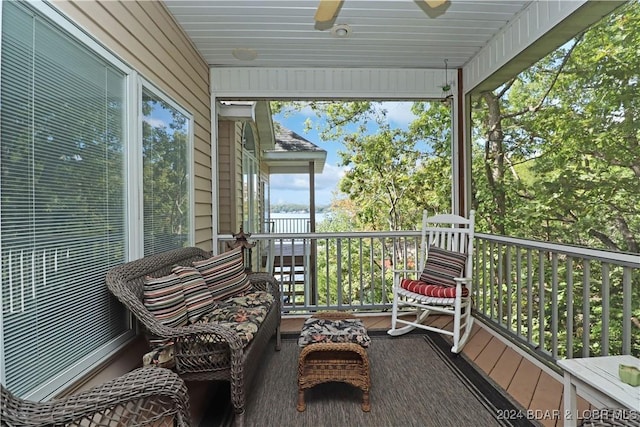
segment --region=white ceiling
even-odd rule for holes
[[[529,0],[507,0],[479,1],[449,0],[438,8],[430,9],[423,0],[400,0],[386,1],[364,0],[344,0],[335,19],[327,24],[315,23],[314,16],[319,0],[165,0],[165,4],[208,63],[213,66],[272,67],[317,67],[340,68],[345,67],[394,68],[444,68],[445,58],[449,68],[459,68],[466,64],[493,36],[529,4]],[[338,38],[331,33],[333,24],[348,24],[352,30],[348,37]],[[234,48],[256,53],[255,60],[237,60],[232,54]]]

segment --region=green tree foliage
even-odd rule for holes
[[[640,252],[640,166],[638,73],[640,69],[639,42],[639,6],[633,1],[586,32],[557,50],[495,91],[483,93],[476,98],[474,145],[474,185],[475,204],[489,232],[624,251]]]
[[[358,205],[357,215],[362,225],[372,230],[399,230],[411,228],[415,225],[416,211],[419,209],[413,196],[420,193],[419,188],[422,182],[417,171],[421,170],[421,153],[415,148],[415,143],[406,132],[391,129],[387,126],[383,126],[378,133],[357,138],[349,137],[345,139],[345,150],[340,152],[342,164],[348,168],[340,183],[340,190]]]
[[[341,165],[346,167],[347,171],[340,183],[340,189],[354,203],[350,205],[339,205],[334,202],[333,209],[343,210],[351,206],[358,206],[350,215],[358,219],[354,225],[359,230],[392,230],[417,229],[423,208],[435,212],[450,212],[451,188],[450,103],[416,103],[412,111],[420,117],[405,131],[390,126],[384,104],[373,102],[338,102],[322,101],[317,102],[272,102],[272,110],[276,112],[286,112],[310,109],[321,119],[317,127],[320,137],[324,140],[341,142],[341,148],[338,152],[341,158]],[[306,127],[315,126],[307,119]]]
[[[478,229],[500,234],[620,251],[638,253],[640,238],[640,161],[638,93],[640,10],[637,2],[630,2],[581,35],[555,51],[496,90],[479,94],[474,100],[474,203],[479,214]],[[531,267],[538,282],[533,288],[523,290],[523,306],[534,305],[533,314],[541,310],[544,316],[531,319],[525,314],[525,332],[537,337],[542,332],[545,348],[550,348],[552,335],[550,330],[554,309],[557,314],[558,337],[562,343],[571,335],[573,339],[572,353],[601,354],[601,338],[604,326],[603,279],[608,283],[610,352],[621,352],[622,306],[630,300],[623,301],[623,269],[594,264],[584,259],[573,259],[572,283],[566,281],[568,267],[566,259],[558,259],[556,269]],[[513,290],[497,277],[492,277],[490,283],[495,311],[501,322],[514,322],[519,313],[507,302]],[[636,274],[631,280],[632,353],[640,354],[640,277]],[[506,261],[515,262],[513,256],[503,255],[495,261],[506,271]],[[582,333],[590,334],[589,349],[582,349]],[[547,254],[541,253],[538,258],[549,265],[552,261]],[[522,277],[511,277],[511,283],[520,280],[526,284],[525,269]]]

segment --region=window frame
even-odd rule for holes
[[[192,245],[195,239],[195,187],[194,146],[195,124],[194,116],[151,82],[145,79],[131,66],[81,28],[53,5],[41,0],[33,0],[22,5],[36,14],[69,39],[76,42],[123,74],[124,95],[122,132],[123,162],[122,177],[124,185],[123,199],[125,232],[126,236],[123,242],[125,249],[124,260],[133,260],[143,256],[144,250],[143,246],[142,189],[143,174],[142,163],[142,93],[143,87],[187,117],[189,125],[186,159],[187,163],[189,194],[189,240]],[[53,372],[48,378],[32,389],[23,393],[20,397],[31,400],[46,400],[54,397],[78,379],[88,374],[100,364],[105,362],[115,353],[121,350],[135,338],[138,332],[134,318],[129,314],[126,320],[127,328],[115,338],[108,341],[86,355],[80,355],[74,363],[59,372]],[[3,315],[0,315],[0,382],[5,383],[6,368],[5,359],[5,339]],[[5,1],[0,6],[0,47],[2,40],[2,19]],[[2,307],[2,296],[0,292],[0,307]]]
[[[139,233],[130,233],[131,259],[137,259],[144,256],[144,205],[143,160],[142,150],[143,138],[143,125],[144,117],[142,109],[143,103],[143,91],[146,90],[186,117],[189,125],[189,132],[187,136],[187,174],[190,178],[188,182],[189,204],[189,235],[188,240],[190,245],[194,245],[195,237],[195,209],[194,154],[195,124],[194,115],[151,82],[142,76],[138,76],[137,80],[136,95],[137,104],[136,137],[134,146],[130,152],[132,168],[131,175],[136,182],[131,189],[129,202],[132,225],[134,230],[139,230]]]

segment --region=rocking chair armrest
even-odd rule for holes
[[[81,424],[88,419],[111,425],[104,422],[110,420],[114,423],[121,423],[129,421],[135,424],[153,420],[161,421],[166,417],[174,417],[177,426],[190,426],[189,398],[184,381],[175,373],[168,369],[155,367],[153,368],[140,368],[101,384],[66,397],[43,402],[36,402],[19,399],[3,391],[2,418],[11,425],[35,426]],[[118,407],[127,409],[121,411],[113,409]]]
[[[462,298],[462,296],[463,288],[467,288],[469,295],[471,294],[471,284],[472,278],[470,277],[461,277],[459,278],[454,278],[454,279],[456,283],[455,289],[456,287],[456,298]]]

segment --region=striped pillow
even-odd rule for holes
[[[445,250],[438,247],[431,246],[428,251],[425,266],[419,278],[419,280],[428,284],[444,286],[455,287],[456,283],[454,279],[462,276],[467,258],[467,254]]]
[[[189,323],[196,323],[201,317],[201,316],[210,312],[216,307],[211,293],[202,275],[195,267],[183,266],[175,266],[172,270],[179,278],[181,282],[187,311],[187,315]]]
[[[156,278],[148,276],[144,277],[143,292],[143,302],[147,309],[163,324],[169,327],[177,327],[187,325],[187,309],[180,279],[177,275],[172,273],[166,276]]]
[[[208,287],[212,294],[214,300],[222,300],[245,292],[251,288],[250,282],[245,272],[245,268],[242,255],[242,246],[232,250],[212,257],[206,260],[193,262],[194,267],[201,273]]]

